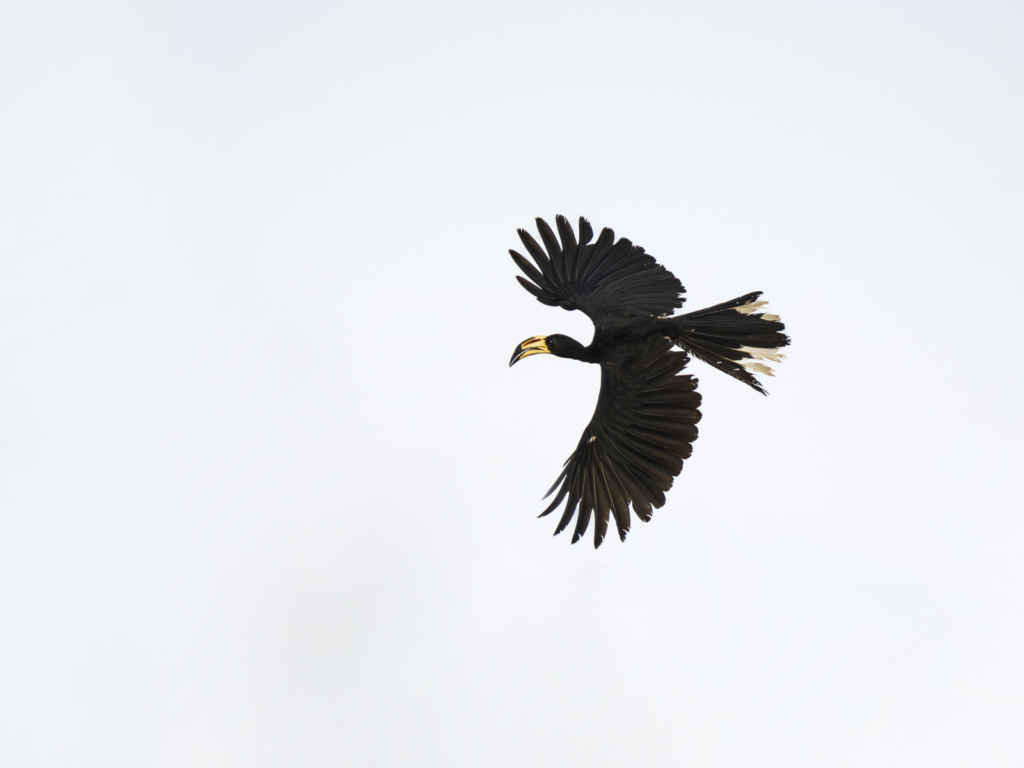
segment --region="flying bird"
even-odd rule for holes
[[[601,365],[601,383],[596,409],[577,446],[545,498],[558,491],[542,517],[566,501],[555,535],[567,528],[578,508],[572,544],[583,536],[594,516],[594,548],[603,542],[612,516],[623,542],[630,528],[630,504],[638,519],[649,522],[653,509],[663,507],[666,494],[691,452],[701,414],[697,378],[683,372],[691,355],[767,395],[755,374],[774,375],[765,361],[780,362],[780,349],[791,343],[778,316],[761,311],[766,304],[758,291],[696,312],[670,316],[683,305],[685,289],[676,277],[641,248],[605,227],[593,243],[593,228],[584,217],[579,220],[579,241],[566,217],[556,216],[558,238],[543,218],[535,220],[544,248],[523,228],[517,232],[533,263],[512,249],[510,255],[526,277],[517,275],[517,281],[543,304],[582,311],[594,322],[595,332],[589,347],[565,335],[532,336],[517,346],[508,366],[532,355],[545,354]]]

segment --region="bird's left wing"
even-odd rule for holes
[[[641,248],[624,238],[616,241],[612,229],[604,229],[593,244],[593,229],[585,217],[579,219],[579,243],[566,217],[558,215],[556,219],[558,239],[543,218],[536,221],[544,248],[524,229],[517,231],[534,264],[515,251],[509,250],[512,258],[529,279],[517,275],[517,280],[542,303],[570,310],[579,309],[589,316],[599,329],[627,318],[666,315],[681,307],[684,300],[679,296],[686,290],[674,275]]]
[[[698,382],[692,375],[678,375],[690,359],[685,352],[672,351],[672,341],[659,337],[650,341],[620,366],[602,365],[602,382],[596,410],[580,441],[548,495],[558,489],[555,499],[541,516],[549,514],[565,499],[566,504],[555,534],[565,530],[579,505],[579,512],[572,541],[576,543],[586,531],[592,515],[596,517],[595,548],[600,545],[606,534],[610,516],[614,516],[620,538],[624,540],[630,527],[629,504],[640,520],[649,521],[653,508],[663,507],[666,492],[682,469],[682,461],[691,455],[692,442],[696,439],[701,395],[695,391]]]

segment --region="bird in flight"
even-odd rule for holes
[[[578,242],[569,220],[556,216],[557,236],[543,219],[536,220],[543,247],[523,228],[517,232],[533,263],[513,249],[510,254],[525,276],[516,279],[543,304],[584,312],[596,325],[589,347],[565,335],[533,336],[516,347],[509,366],[527,357],[543,353],[601,365],[601,384],[596,409],[577,446],[545,498],[558,491],[541,516],[549,514],[566,501],[555,535],[565,530],[578,510],[572,544],[583,536],[594,516],[594,548],[603,542],[612,516],[623,542],[630,528],[629,505],[644,523],[650,520],[653,508],[659,508],[697,438],[701,396],[696,390],[697,378],[681,372],[693,356],[767,395],[755,374],[774,375],[765,361],[780,362],[780,350],[790,343],[778,315],[764,313],[759,291],[698,311],[671,317],[683,304],[685,289],[675,276],[628,239],[615,240],[614,231],[605,227],[593,243],[593,230],[587,219],[580,217]]]

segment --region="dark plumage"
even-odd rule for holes
[[[596,409],[576,448],[547,495],[558,492],[542,517],[566,501],[556,534],[567,527],[578,510],[572,543],[579,540],[595,517],[595,548],[603,542],[611,516],[623,541],[630,527],[629,507],[645,523],[665,502],[665,495],[691,452],[700,416],[696,377],[682,373],[691,354],[767,395],[754,373],[773,374],[760,360],[780,361],[779,350],[790,343],[778,316],[761,313],[760,291],[702,310],[669,318],[670,313],[683,306],[685,289],[675,276],[627,239],[615,240],[613,231],[604,228],[594,243],[591,225],[580,217],[578,242],[567,219],[556,216],[557,236],[543,219],[536,219],[543,247],[525,230],[517,231],[533,263],[514,250],[509,252],[526,277],[516,276],[522,286],[544,304],[583,311],[596,325],[592,342],[588,347],[566,336],[531,337],[517,347],[509,367],[524,357],[544,353],[601,365],[602,378]]]

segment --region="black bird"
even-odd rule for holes
[[[585,312],[596,327],[589,347],[565,335],[533,336],[517,346],[509,365],[531,355],[544,353],[601,365],[601,385],[596,409],[578,444],[545,498],[558,489],[556,497],[540,516],[550,514],[563,500],[567,501],[555,535],[566,528],[579,508],[572,544],[581,538],[595,516],[594,547],[601,546],[612,515],[623,542],[630,528],[629,504],[640,519],[649,522],[653,508],[663,507],[665,496],[697,439],[701,399],[694,376],[681,373],[692,355],[767,395],[754,373],[774,374],[761,360],[780,362],[780,349],[790,344],[778,315],[762,313],[759,291],[696,312],[670,317],[684,303],[685,288],[673,274],[625,237],[616,241],[613,230],[604,228],[594,243],[592,226],[581,216],[578,243],[570,223],[562,216],[555,217],[559,238],[542,218],[536,221],[544,248],[523,228],[517,231],[534,264],[512,249],[512,258],[529,280],[517,275],[517,280],[543,304]]]

